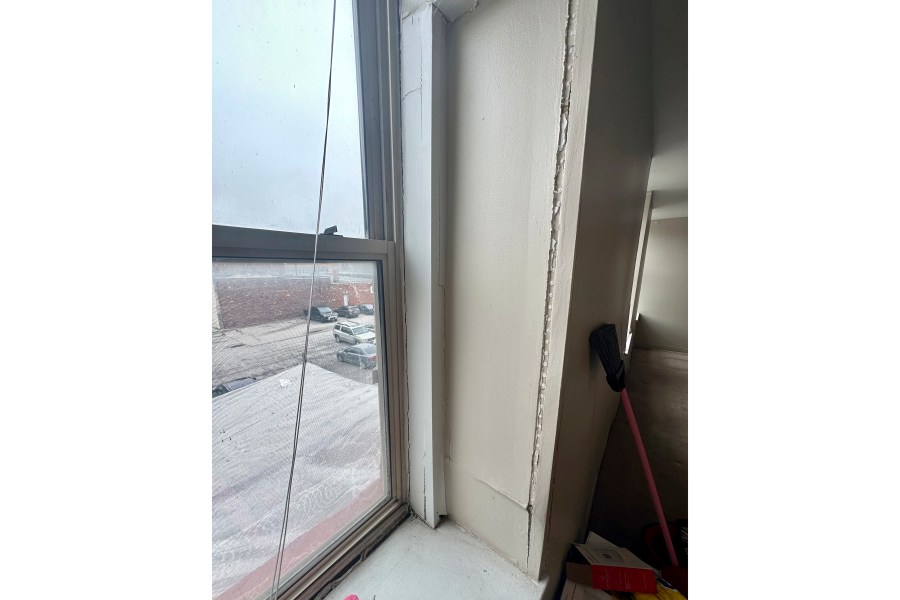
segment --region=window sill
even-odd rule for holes
[[[407,598],[426,598],[430,600],[457,600],[461,598],[514,598],[523,600],[540,599],[545,591],[546,581],[538,583],[532,580],[482,542],[450,521],[445,521],[434,531],[416,518],[410,518],[395,531],[367,558],[355,568],[326,596],[324,600],[343,600],[353,593],[363,600],[381,598],[399,600]]]

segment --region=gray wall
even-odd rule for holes
[[[688,191],[687,0],[652,0],[653,48],[654,154],[647,188],[652,190],[653,206],[637,310],[640,314],[628,377],[629,392],[667,518],[671,520],[687,517],[687,509],[688,297]],[[655,521],[656,517],[629,426],[620,406],[610,429],[590,516],[590,529],[618,544],[641,550],[640,533],[644,526]],[[684,351],[648,350],[646,346]]]
[[[653,19],[654,153],[647,189],[654,191],[654,220],[688,216],[688,48],[688,19],[687,0],[653,0]]]
[[[636,329],[635,343],[640,347],[688,351],[688,217],[651,221],[638,308],[639,320]]]

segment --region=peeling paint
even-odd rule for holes
[[[528,515],[528,544],[525,561],[530,561],[532,524],[536,490],[536,480],[535,475],[540,464],[546,381],[549,361],[550,345],[553,288],[555,284],[562,190],[565,165],[568,130],[568,120],[571,93],[576,29],[574,5],[577,0],[569,0],[567,7],[565,50],[562,89],[560,106],[559,132],[550,227],[551,231],[550,246],[548,256],[547,279],[545,305],[545,329],[543,334],[538,395],[528,504],[526,508]]]
[[[406,445],[406,462],[405,466],[406,474],[406,488],[411,495],[412,485],[412,480],[410,442],[411,438],[410,423],[410,404],[407,400],[405,404]],[[403,368],[401,385],[404,386],[405,397],[409,399],[409,389],[408,372]],[[406,301],[401,303],[404,332],[407,331],[407,316]],[[405,299],[407,296],[406,283],[405,275],[401,279],[401,297]],[[401,201],[398,215],[402,228],[404,221],[404,213]],[[405,259],[403,253],[400,253],[399,261],[401,265],[401,273],[405,272]],[[407,336],[404,335],[402,339],[404,354],[405,357],[407,350]],[[415,510],[410,510],[411,514],[415,514]]]

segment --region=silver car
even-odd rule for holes
[[[375,343],[375,333],[373,332],[364,325],[351,321],[343,321],[336,324],[333,329],[334,339],[338,342],[345,342],[353,344],[364,343]]]

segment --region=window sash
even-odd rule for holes
[[[341,260],[346,261],[357,260],[374,261],[378,270],[379,293],[375,295],[375,313],[379,314],[379,303],[381,304],[383,348],[385,372],[379,379],[379,390],[386,405],[387,450],[389,455],[390,497],[361,518],[358,525],[330,543],[304,568],[285,580],[279,591],[279,598],[303,598],[326,582],[329,569],[376,543],[390,528],[384,529],[385,522],[397,523],[407,513],[405,413],[405,388],[401,383],[405,378],[402,350],[403,330],[402,313],[400,309],[401,291],[394,242],[319,235],[317,261]],[[212,225],[212,258],[217,259],[270,260],[312,260],[316,236],[311,234],[260,230],[218,225]]]
[[[300,258],[312,260],[316,242],[314,234],[266,230],[220,225],[212,225],[212,242],[213,254],[218,257],[253,258],[250,254],[255,253],[255,258],[273,258],[293,259]],[[317,252],[320,259],[350,259],[350,257],[361,257],[384,258],[392,251],[393,241],[366,239],[327,235],[319,235]]]
[[[408,496],[406,472],[406,421],[405,356],[402,297],[402,261],[398,260],[397,247],[402,248],[402,231],[395,206],[399,201],[400,186],[399,77],[399,9],[397,0],[353,1],[360,103],[366,239],[319,235],[316,260],[369,260],[378,263],[380,289],[375,301],[383,304],[381,312],[385,373],[379,378],[382,397],[386,402],[387,446],[390,464],[390,497],[361,517],[358,525],[330,543],[303,569],[284,581],[279,588],[279,599],[286,600],[313,598],[323,587],[393,530],[408,513]],[[292,260],[313,258],[317,236],[312,234],[264,230],[213,224],[212,229],[212,258]]]

